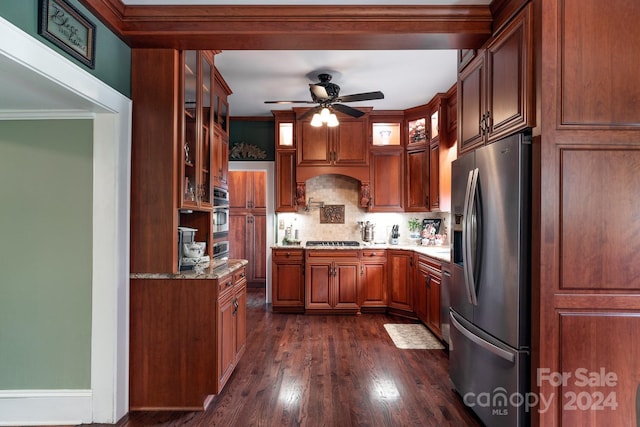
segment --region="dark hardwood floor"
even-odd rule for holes
[[[479,422],[463,405],[460,398],[452,390],[448,377],[448,360],[444,350],[404,350],[396,348],[383,327],[384,323],[406,323],[410,320],[379,314],[365,314],[358,316],[297,315],[272,313],[264,302],[264,289],[249,288],[248,293],[247,328],[248,342],[245,354],[222,393],[216,397],[205,412],[132,412],[119,421],[118,426],[409,426],[480,426]]]

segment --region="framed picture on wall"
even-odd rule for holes
[[[65,0],[39,0],[39,8],[38,31],[39,34],[84,64],[93,69],[95,66],[95,48],[96,26],[73,6]]]

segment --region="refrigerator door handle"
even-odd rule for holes
[[[476,291],[474,266],[476,261],[477,251],[472,249],[476,246],[472,244],[474,239],[477,239],[477,229],[478,223],[474,224],[478,218],[471,215],[474,206],[476,202],[479,169],[475,168],[470,174],[468,186],[468,197],[465,204],[465,220],[466,224],[465,243],[465,247],[466,259],[464,264],[465,272],[465,278],[469,300],[470,303],[475,306],[478,304]]]
[[[469,303],[473,305],[473,302],[469,285],[470,281],[469,272],[469,265],[471,261],[469,249],[470,243],[469,235],[470,231],[470,226],[469,215],[470,209],[469,205],[471,197],[473,175],[474,171],[470,170],[468,175],[464,202],[462,228],[463,237],[462,246],[463,268],[466,295]]]
[[[467,329],[457,321],[454,314],[450,312],[450,317],[451,323],[456,329],[468,339],[484,349],[501,358],[510,362],[510,363],[514,363],[515,359],[515,355],[508,351],[496,346],[493,344],[477,336]]]

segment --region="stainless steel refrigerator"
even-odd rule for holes
[[[531,151],[530,138],[522,134],[517,134],[465,154],[452,163],[453,260],[450,293],[450,378],[465,404],[472,409],[487,426],[523,426],[529,423],[530,380],[530,321]]]

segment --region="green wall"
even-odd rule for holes
[[[131,61],[130,48],[76,0],[67,0],[71,4],[96,25],[95,69],[89,68],[38,34],[38,12],[39,4],[38,0],[0,0],[0,16],[48,46],[52,48],[96,77],[124,95],[130,98],[131,91],[130,87]]]
[[[229,135],[229,147],[230,161],[275,161],[275,123],[273,120],[263,121],[233,120],[233,117],[230,122]],[[240,154],[240,157],[234,156],[234,146],[243,143],[251,149],[248,152],[243,150]],[[253,158],[254,153],[264,154],[264,158]]]
[[[22,121],[0,121],[0,230],[2,243],[0,247],[0,390],[31,389],[90,389],[91,343],[92,206],[93,121],[89,120],[26,120]]]

